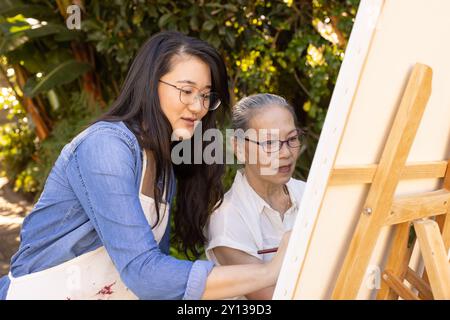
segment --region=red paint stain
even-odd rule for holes
[[[109,295],[113,293],[115,291],[112,291],[112,286],[116,284],[116,282],[113,283],[109,285],[105,285],[100,291],[98,291],[97,295],[101,295],[99,294],[105,295]]]

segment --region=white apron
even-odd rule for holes
[[[113,299],[138,299],[125,285],[120,278],[120,276],[106,250],[103,245],[95,250],[84,254],[54,267],[37,272],[15,278],[9,273],[10,284],[6,299],[11,300],[32,300],[36,299],[51,300],[61,300],[92,299],[96,300]],[[142,193],[142,186],[147,164],[147,159],[145,151],[143,151],[144,160],[139,192],[140,201],[145,215],[150,225],[154,225],[156,218],[156,211],[153,198],[147,196]],[[152,229],[155,239],[159,244],[164,234],[168,221],[169,204],[160,203],[160,220],[158,225]]]

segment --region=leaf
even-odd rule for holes
[[[194,31],[199,31],[199,24],[197,16],[192,16],[190,20],[190,28]]]
[[[24,32],[29,38],[34,39],[43,37],[54,34],[58,34],[58,33],[67,31],[68,30],[64,27],[52,24],[48,24],[38,28],[25,30]]]
[[[0,54],[5,54],[7,53],[15,50],[21,46],[29,40],[30,39],[26,36],[22,34],[15,34],[1,38],[0,43]]]
[[[0,23],[0,31],[4,33],[6,36],[17,33],[31,28],[31,26],[27,23],[23,21],[16,21],[14,22],[8,22]]]
[[[24,94],[29,97],[33,97],[38,94],[44,91],[47,91],[57,86],[71,82],[89,70],[91,66],[89,64],[85,63],[78,62],[74,60],[70,60],[61,64],[50,72],[50,73],[43,77],[39,82],[35,83],[33,82],[32,78],[29,79],[24,87]]]
[[[183,34],[188,34],[189,32],[189,26],[187,22],[188,21],[182,20],[184,21],[181,21],[178,27],[180,32],[185,33]]]
[[[234,12],[238,12],[239,10],[235,5],[231,4],[226,4],[222,6],[224,7],[224,8],[230,11]]]
[[[214,27],[215,25],[215,21],[211,20],[208,20],[204,22],[202,26],[202,30],[207,31],[211,31]]]
[[[21,37],[28,40],[40,38],[55,34],[57,35],[66,34],[70,31],[61,26],[53,24],[44,25],[37,28],[31,29],[29,24],[20,22],[16,22],[14,23],[0,23],[0,30],[4,32],[5,36],[11,40],[9,41],[14,41],[18,38]],[[14,47],[17,48],[17,46]]]
[[[36,78],[35,77],[32,77],[28,78],[23,88],[23,90],[26,96],[28,96],[28,94],[27,93],[32,91],[34,87],[36,87],[38,83]]]
[[[210,44],[216,48],[220,47],[221,41],[218,35],[214,33],[210,33],[207,39],[207,40]]]
[[[83,35],[84,34],[79,31],[75,30],[69,30],[67,29],[55,35],[54,39],[58,42],[64,42],[76,40],[80,40],[80,39]]]
[[[51,106],[52,106],[52,109],[55,110],[59,109],[60,105],[60,102],[56,93],[55,90],[51,89],[53,90],[49,90],[47,94],[47,97]]]
[[[19,1],[15,0],[0,0],[0,15],[7,16],[15,16],[22,13],[26,13],[27,16],[32,17],[50,16],[53,12],[48,7],[40,5],[26,5]]]
[[[158,23],[159,28],[163,28],[167,23],[170,18],[172,17],[172,13],[167,13],[163,15],[162,15],[159,20]]]
[[[233,48],[235,45],[235,38],[233,33],[227,30],[225,34],[225,40],[230,47]]]
[[[88,19],[81,21],[81,26],[82,30],[86,31],[101,30],[102,30],[102,24],[97,20],[91,19]]]
[[[147,10],[149,17],[156,18],[158,17],[158,14],[157,9],[155,5],[149,5],[147,8]]]
[[[142,21],[144,17],[144,11],[138,7],[137,7],[132,17],[132,23],[135,25],[140,26]]]
[[[46,71],[43,69],[47,64],[47,58],[45,59],[42,57],[44,56],[40,51],[35,50],[34,46],[27,44],[25,44],[16,49],[8,54],[7,53],[8,61],[12,64],[20,64],[28,71],[33,74],[39,72]],[[57,50],[53,50],[47,54],[49,55],[54,53],[59,51]],[[60,61],[65,61],[67,58],[63,60]]]

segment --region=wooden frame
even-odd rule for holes
[[[403,97],[379,164],[376,171],[367,199],[364,205],[364,214],[361,215],[343,266],[339,275],[332,297],[336,299],[350,299],[355,298],[360,286],[378,237],[390,210],[392,206],[395,191],[398,184],[418,127],[431,91],[431,84],[432,72],[429,67],[418,64],[414,68]]]
[[[320,139],[314,156],[313,165],[308,179],[312,178],[314,184],[306,188],[303,197],[312,200],[307,203],[303,202],[300,210],[304,212],[315,213],[319,211],[321,204],[321,198],[326,190],[329,178],[328,173],[332,170],[335,159],[332,157],[337,153],[354,98],[354,94],[359,86],[360,76],[358,71],[364,67],[371,44],[375,26],[382,8],[383,0],[374,0],[369,2],[361,2],[356,18],[355,25],[360,21],[360,27],[353,28],[346,52],[346,57],[343,61],[332,97],[321,135],[328,139]],[[299,221],[300,228],[294,230],[292,234],[287,255],[282,268],[274,294],[274,299],[291,299],[297,289],[298,282],[290,279],[291,275],[297,273],[299,266],[303,261],[309,246],[309,238],[316,226],[316,216],[312,214]],[[289,254],[289,248],[293,253]],[[372,34],[371,38],[366,36]]]
[[[425,219],[436,222],[440,229],[444,248],[448,249],[450,241],[448,211],[448,172],[449,96],[444,86],[450,80],[450,67],[444,54],[448,55],[449,47],[438,50],[429,34],[434,29],[433,37],[443,37],[449,24],[441,19],[450,7],[448,3],[432,0],[426,4],[418,0],[363,0],[361,2],[315,155],[286,256],[275,291],[274,299],[355,299],[390,298],[414,298],[427,299],[436,298],[436,285],[432,285],[431,276],[427,270],[437,264],[424,261],[428,259],[421,248],[437,235],[430,226],[418,242],[417,221]],[[372,273],[381,275],[381,288],[372,286],[368,281]],[[412,26],[407,24],[420,16],[424,23]],[[415,60],[433,67],[433,72],[425,65],[417,66],[411,74]],[[425,110],[433,75],[433,93]],[[353,251],[353,261],[344,261],[345,256]],[[445,279],[445,269],[438,274]],[[422,39],[421,44],[411,39]],[[395,283],[394,289],[386,283]],[[376,96],[370,92],[383,92]],[[439,180],[445,177],[444,186]],[[444,253],[434,244],[434,249]]]

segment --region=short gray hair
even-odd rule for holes
[[[297,126],[297,118],[294,110],[292,106],[287,102],[285,98],[274,94],[264,93],[259,93],[261,94],[256,94],[245,97],[236,103],[232,109],[232,128],[235,130],[241,129],[245,131],[248,129],[249,123],[254,116],[265,108],[269,106],[279,106],[284,108],[288,110],[292,115],[294,119],[294,122]]]

